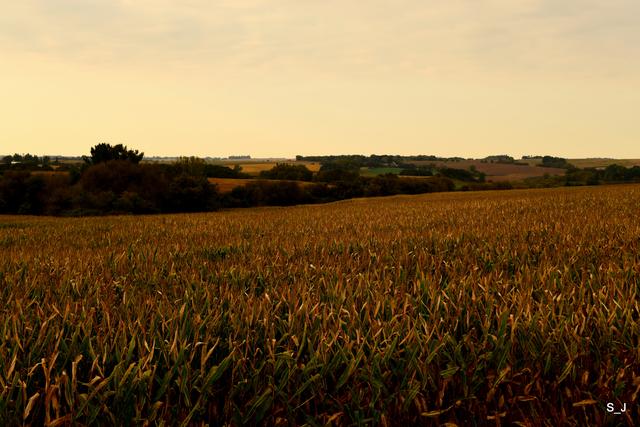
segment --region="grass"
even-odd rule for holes
[[[0,419],[7,425],[66,425],[75,424],[132,425],[160,424],[307,425],[630,425],[638,418],[638,393],[640,389],[640,225],[637,220],[640,186],[624,186],[471,193],[448,193],[344,201],[327,205],[252,209],[203,214],[85,218],[1,217],[0,261]],[[606,402],[627,403],[629,411],[618,417],[607,413]]]

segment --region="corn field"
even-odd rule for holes
[[[634,425],[640,417],[637,400],[640,389],[640,186],[623,186],[437,194],[353,200],[324,205],[240,210],[203,214],[76,218],[0,217],[0,425],[308,425],[312,426],[383,425],[509,425],[532,426]],[[608,412],[607,403],[627,410],[619,415]]]

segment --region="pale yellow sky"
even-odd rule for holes
[[[640,24],[640,1],[634,0],[371,0],[367,1],[327,0],[22,0],[3,4],[0,22],[0,154],[19,153],[81,155],[98,142],[122,143],[151,155],[224,156],[243,153],[259,157],[323,154],[433,154],[447,156],[482,157],[492,154],[550,154],[572,157],[640,158]]]

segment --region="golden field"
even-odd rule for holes
[[[331,204],[282,208],[261,208],[201,214],[83,218],[0,217],[0,419],[7,425],[156,425],[263,425],[632,425],[637,418],[640,383],[640,185],[436,194],[344,201]],[[626,413],[614,416],[606,411],[606,403],[627,404]]]
[[[315,172],[319,171],[320,167],[320,163],[316,162],[312,162],[291,160],[274,160],[226,160],[222,162],[222,165],[233,168],[236,164],[242,168],[242,172],[252,175],[259,175],[261,171],[266,171],[270,170],[278,164],[301,165],[307,167],[310,171]]]

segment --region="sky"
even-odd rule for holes
[[[428,154],[479,158],[492,154],[527,155],[549,154],[572,158],[591,157],[640,158],[640,23],[639,0],[191,0],[3,0],[0,27],[0,154],[17,153],[84,155],[98,142],[121,143],[152,156],[196,155],[212,157],[247,154],[257,157],[334,154]]]

